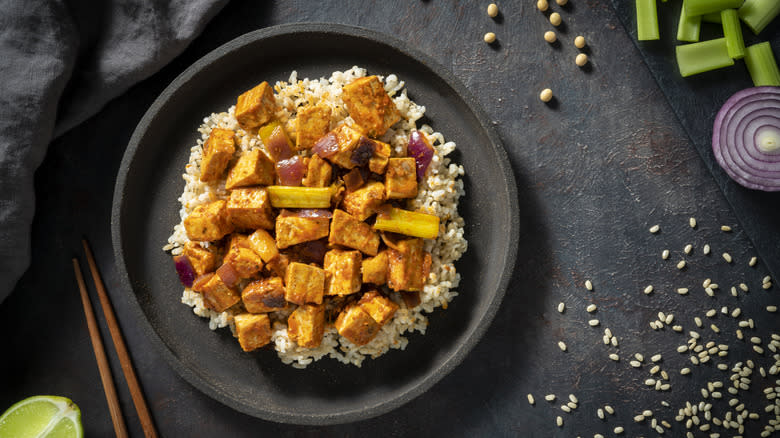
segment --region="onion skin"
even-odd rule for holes
[[[191,263],[189,259],[186,255],[178,255],[173,257],[174,262],[177,273],[182,284],[187,287],[191,287],[195,279],[196,275],[194,268]]]
[[[408,155],[415,158],[416,163],[417,177],[418,180],[422,180],[434,155],[434,149],[423,133],[415,130],[411,133],[407,148]]]

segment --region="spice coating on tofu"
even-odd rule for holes
[[[264,313],[281,310],[285,308],[287,303],[285,299],[285,290],[282,278],[278,277],[271,277],[250,282],[243,290],[241,296],[242,301],[247,311],[251,313]]]
[[[270,343],[271,339],[271,332],[270,319],[267,314],[239,314],[234,316],[234,321],[236,329],[236,333],[242,350],[246,352],[252,351]]]
[[[237,229],[259,229],[257,228],[272,229],[274,226],[274,214],[270,202],[267,190],[263,188],[239,188],[231,191],[226,207],[231,222]]]
[[[308,149],[312,147],[317,140],[326,134],[329,130],[332,111],[330,108],[324,105],[315,105],[302,108],[298,112],[296,119],[296,145],[297,149]]]
[[[335,326],[339,334],[353,343],[357,345],[364,345],[369,342],[378,334],[381,327],[362,307],[356,304],[352,304],[343,310],[336,319]]]
[[[321,304],[323,299],[326,274],[324,270],[315,266],[303,264],[304,263],[293,262],[288,265],[285,278],[285,299],[290,302],[300,305],[308,303]]]
[[[213,202],[197,206],[183,222],[188,238],[192,241],[215,241],[220,239],[233,231],[233,226],[228,217],[227,204],[225,200],[218,200]]]
[[[288,336],[301,347],[308,348],[314,348],[319,346],[323,337],[325,325],[325,309],[323,305],[315,305],[307,304],[298,307],[291,314],[288,319]]]
[[[270,185],[274,183],[275,174],[273,162],[259,149],[255,149],[240,156],[228,173],[225,186],[226,189],[231,190],[238,187],[245,187],[259,185]]]
[[[393,101],[385,90],[383,85],[377,76],[360,78],[343,87],[342,98],[346,105],[350,115],[366,132],[370,137],[378,137],[384,134],[388,128],[400,120],[400,115]]]
[[[256,128],[266,123],[272,119],[277,109],[276,102],[271,86],[266,81],[262,83],[242,94],[238,97],[235,109],[235,117],[242,128],[247,129]]]
[[[203,147],[203,156],[201,164],[201,171],[200,180],[204,182],[210,182],[218,180],[222,175],[235,151],[234,131],[228,129],[214,128],[211,132]]]
[[[362,257],[360,251],[346,251],[335,249],[325,253],[323,266],[327,274],[326,285],[326,294],[343,296],[352,294],[359,291],[361,286],[361,265]]]

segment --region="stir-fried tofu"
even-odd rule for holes
[[[256,229],[260,228],[269,229],[274,229],[274,215],[266,188],[239,188],[231,191],[227,204],[227,209],[230,220],[236,228],[243,229]]]
[[[270,343],[272,334],[270,320],[267,314],[255,314],[243,313],[234,316],[234,320],[237,336],[242,349],[247,353]]]
[[[263,266],[263,262],[260,256],[251,249],[239,246],[235,246],[230,248],[223,260],[223,264],[230,264],[237,275],[240,279],[250,278],[261,270]]]
[[[285,299],[290,302],[300,305],[308,303],[321,304],[323,300],[325,280],[326,275],[324,270],[315,266],[294,262],[288,264],[285,280]]]
[[[266,230],[259,229],[248,236],[249,247],[254,251],[267,263],[276,258],[279,254],[274,237],[269,234]]]
[[[385,186],[388,199],[414,198],[417,194],[416,163],[414,158],[409,157],[405,158],[389,158],[385,176]]]
[[[231,190],[238,187],[243,187],[259,185],[272,185],[274,182],[274,164],[262,151],[255,149],[242,155],[228,173],[225,186],[226,189]]]
[[[370,283],[376,285],[382,285],[387,283],[388,269],[388,254],[387,250],[383,250],[374,257],[363,259],[361,266],[362,266],[362,279],[363,283]]]
[[[291,260],[286,254],[279,253],[275,258],[266,263],[267,270],[277,276],[281,277],[285,277],[287,270]]]
[[[197,275],[203,275],[216,269],[218,260],[216,253],[208,249],[201,247],[197,242],[188,242],[182,247],[182,252],[188,259],[194,270]]]
[[[360,188],[345,195],[342,204],[344,210],[359,220],[363,221],[375,213],[376,209],[385,201],[385,186],[380,182],[371,182]]]
[[[286,305],[285,294],[285,289],[281,277],[272,277],[250,282],[243,290],[241,296],[244,306],[248,312],[255,313],[263,313],[275,311],[283,309]]]
[[[202,294],[205,306],[217,312],[222,312],[239,302],[240,298],[236,293],[223,282],[219,275],[212,273],[206,274],[208,277],[198,281],[198,284],[193,284],[193,290]]]
[[[373,256],[377,254],[380,240],[378,234],[366,223],[359,220],[340,209],[336,209],[333,214],[328,241],[330,245],[339,245],[359,250],[368,255]]]
[[[328,158],[332,163],[336,164],[345,169],[351,169],[356,167],[357,163],[353,162],[353,154],[357,148],[362,135],[360,132],[345,124],[342,124],[333,131],[332,131],[336,136],[338,148],[337,152]]]
[[[421,291],[426,281],[424,274],[425,252],[423,248],[423,240],[418,238],[414,239],[408,239],[397,242],[396,247],[398,248],[388,250],[388,263],[389,269],[388,284],[390,288],[396,291]]]
[[[311,148],[319,138],[325,135],[329,131],[330,121],[332,111],[330,107],[323,105],[306,106],[298,110],[296,121],[296,145],[298,150]]]
[[[215,241],[220,239],[234,230],[233,224],[229,220],[227,208],[227,203],[223,200],[218,200],[210,203],[197,206],[193,210],[183,221],[186,233],[189,239],[193,241]]]
[[[325,322],[325,305],[307,305],[298,306],[291,314],[288,319],[288,337],[295,342],[301,347],[308,348],[314,348],[319,346],[323,338]]]
[[[201,162],[201,171],[200,180],[204,182],[214,181],[220,178],[227,166],[235,150],[234,133],[232,130],[217,128],[213,128],[207,140],[203,146],[203,152]]]
[[[401,116],[393,101],[385,90],[383,84],[376,75],[360,78],[343,87],[342,97],[350,115],[356,123],[366,130],[367,134],[372,137],[378,137],[385,133],[391,126],[400,120]]]
[[[358,305],[376,321],[381,326],[388,322],[399,308],[399,306],[389,299],[383,296],[376,291],[372,290],[364,294],[358,302]]]
[[[373,173],[382,174],[385,172],[388,161],[391,155],[391,146],[387,143],[376,140],[372,140],[374,146],[372,155],[369,161],[369,168]]]
[[[378,334],[381,327],[372,317],[357,304],[351,304],[341,311],[334,324],[339,334],[351,342],[359,346],[364,345],[369,342]]]
[[[329,223],[329,218],[313,218],[305,217],[287,216],[285,217],[278,217],[276,221],[276,244],[277,248],[282,249],[301,243],[320,239],[327,236],[329,231],[328,227]]]
[[[272,88],[267,82],[263,82],[242,94],[238,97],[235,109],[235,117],[242,128],[247,129],[255,128],[264,124],[272,119],[277,109],[276,103]]]
[[[361,287],[361,261],[362,257],[360,251],[347,251],[335,249],[329,251],[325,254],[323,266],[327,273],[326,282],[326,294],[343,296],[351,294],[359,291]]]
[[[306,176],[302,179],[302,185],[306,187],[326,187],[330,185],[332,174],[332,166],[318,155],[315,154],[308,160]]]

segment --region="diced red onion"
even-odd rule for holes
[[[233,267],[230,263],[225,263],[217,269],[216,273],[227,287],[233,288],[237,284],[240,279],[238,272]]]
[[[424,134],[416,130],[411,133],[407,148],[408,155],[415,158],[416,164],[417,176],[418,180],[422,180],[429,165],[434,155],[434,150],[432,146],[428,141]]]
[[[287,159],[293,156],[293,152],[290,146],[289,140],[281,125],[278,125],[272,132],[264,145],[273,161],[277,162],[281,160]]]
[[[717,115],[714,123],[712,145],[716,160],[732,179],[747,188],[768,191],[780,191],[780,87],[755,87],[739,91],[727,100]]]
[[[357,166],[363,166],[368,163],[373,154],[374,148],[374,142],[366,137],[365,136],[361,136],[356,147],[353,152],[350,158],[350,161]]]
[[[313,153],[317,154],[322,158],[326,158],[331,156],[337,153],[339,149],[338,140],[335,134],[331,132],[322,137],[313,145],[312,149]]]
[[[288,217],[290,216],[308,218],[332,218],[332,211],[325,209],[284,209],[280,211],[279,217]]]
[[[309,262],[312,263],[323,263],[325,254],[328,250],[327,242],[326,238],[321,240],[311,241],[297,245],[298,254]]]
[[[177,273],[182,284],[187,287],[191,287],[195,279],[196,275],[194,268],[191,263],[189,259],[186,255],[178,255],[173,257],[174,262]]]
[[[300,156],[296,155],[290,158],[278,161],[275,166],[281,185],[290,186],[300,186],[306,170],[303,160]]]

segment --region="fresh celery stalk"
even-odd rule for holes
[[[699,41],[702,16],[690,16],[686,14],[685,6],[683,5],[681,9],[680,17],[678,25],[677,38],[680,41],[691,42],[695,42]]]
[[[736,9],[724,9],[721,13],[723,31],[726,40],[729,56],[735,59],[740,59],[744,57],[745,53],[745,48],[739,16]]]
[[[712,12],[714,13],[710,13],[701,15],[701,20],[702,22],[713,23],[721,24],[721,17],[720,12]]]
[[[389,215],[378,214],[373,228],[378,230],[398,233],[410,236],[425,238],[430,239],[434,239],[438,236],[439,228],[439,217],[437,216],[424,213],[408,211],[396,208],[391,208]]]
[[[660,37],[659,31],[656,0],[636,0],[636,10],[637,26],[638,40],[642,41],[653,40],[658,40]]]
[[[774,18],[780,14],[780,1],[776,0],[745,0],[744,4],[739,9],[739,16],[745,23],[755,34],[759,34]]]
[[[683,4],[687,12],[691,16],[701,15],[715,12],[719,12],[725,9],[736,9],[743,5],[744,0],[684,0]]]
[[[267,188],[272,206],[276,208],[326,208],[330,207],[333,190],[331,187],[307,187],[285,186],[268,186]]]
[[[744,59],[752,79],[755,86],[780,86],[780,70],[776,62],[771,46],[769,42],[763,42],[746,47]]]
[[[717,39],[676,46],[676,56],[679,70],[682,76],[685,77],[708,71],[733,65],[734,61],[729,55],[725,37]]]

